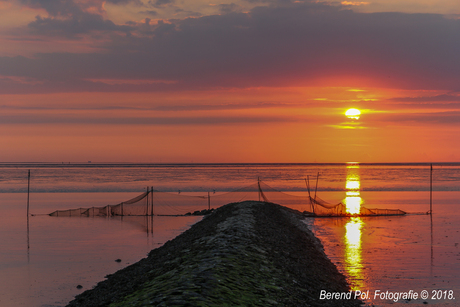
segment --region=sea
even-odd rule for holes
[[[293,195],[308,195],[307,182],[311,193],[330,203],[344,203],[353,210],[360,206],[368,208],[401,209],[408,214],[398,216],[305,218],[305,222],[322,244],[325,253],[346,277],[351,287],[351,292],[342,294],[358,296],[369,306],[417,305],[458,306],[460,298],[460,163],[367,163],[352,162],[329,164],[161,164],[105,163],[0,163],[0,307],[63,307],[78,294],[93,287],[109,275],[147,256],[148,252],[180,234],[202,218],[198,216],[111,217],[57,217],[47,215],[56,210],[114,205],[130,199],[146,191],[147,187],[172,194],[199,195],[227,193],[261,181],[272,188]]]

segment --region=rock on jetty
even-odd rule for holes
[[[219,208],[182,234],[149,253],[148,257],[109,276],[92,290],[85,291],[68,304],[69,307],[83,306],[87,307],[98,306],[122,307],[129,306],[360,306],[361,302],[357,300],[320,300],[320,290],[331,292],[345,292],[350,290],[345,278],[325,255],[321,244],[302,221],[303,217],[301,213],[275,204],[251,201],[229,204]]]

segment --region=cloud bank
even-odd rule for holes
[[[325,3],[278,1],[243,12],[235,5],[221,5],[221,14],[182,19],[156,20],[146,19],[121,25],[104,17],[103,1],[98,0],[79,2],[68,0],[51,1],[39,0],[22,0],[23,5],[44,10],[49,16],[38,16],[29,23],[27,31],[38,37],[93,40],[101,47],[98,52],[86,53],[69,52],[41,53],[32,56],[0,57],[0,90],[5,93],[99,91],[158,91],[228,87],[289,86],[313,86],[318,85],[395,87],[410,89],[431,89],[456,90],[460,81],[460,20],[437,14],[373,13],[357,13],[342,5],[330,5]],[[135,1],[111,0],[116,5],[135,4],[144,5]],[[140,80],[143,82],[101,82],[97,80]],[[171,1],[154,1],[153,6],[168,6]],[[28,84],[17,80],[29,80]]]

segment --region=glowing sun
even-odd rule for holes
[[[345,116],[351,119],[355,119],[358,120],[361,114],[360,110],[354,108],[350,108],[352,109],[348,109],[345,113]]]

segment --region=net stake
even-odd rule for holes
[[[315,195],[314,199],[316,200],[317,188],[318,187],[319,175],[320,174],[318,171],[316,185],[315,191]]]
[[[432,176],[433,170],[433,166],[431,163],[430,168],[430,215],[432,215]]]
[[[154,209],[153,194],[153,186],[151,186],[151,214],[152,218],[154,214]],[[152,224],[153,222],[153,217],[152,219]]]
[[[30,168],[28,171],[28,183],[27,198],[27,218],[29,218],[29,203],[30,187]]]
[[[260,181],[260,177],[258,177],[258,193],[259,203],[261,200],[261,192]]]

